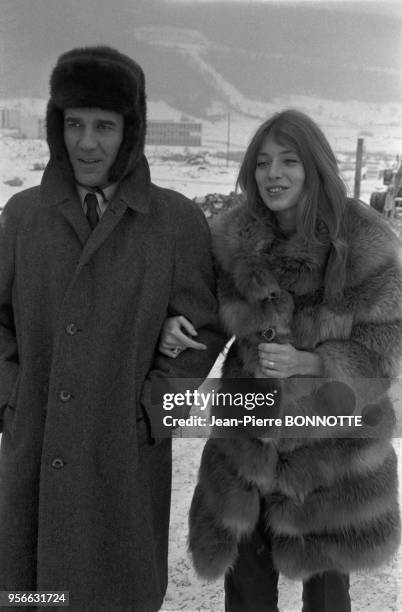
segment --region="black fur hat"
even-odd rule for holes
[[[74,49],[61,55],[52,73],[50,81],[50,99],[48,103],[46,120],[47,130],[47,138],[52,161],[71,175],[72,170],[64,144],[64,109],[71,108],[91,107],[121,113],[124,117],[124,136],[116,159],[110,171],[109,180],[114,182],[119,180],[134,167],[143,154],[145,142],[146,119],[145,79],[141,67],[129,57],[106,45]]]

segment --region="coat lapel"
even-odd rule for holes
[[[82,246],[85,245],[91,232],[83,211],[79,201],[79,197],[75,188],[74,184],[66,180],[57,165],[50,161],[44,172],[40,188],[40,195],[41,205],[45,207],[57,207],[57,211],[61,214],[73,229],[80,241]]]
[[[93,231],[91,232],[88,225],[88,238],[85,244],[79,263],[81,266],[86,264],[111,233],[119,222],[127,209],[127,205],[123,200],[119,199],[118,201],[108,207]]]
[[[110,203],[95,229],[91,232],[79,201],[79,197],[74,184],[68,181],[56,163],[50,161],[43,175],[41,186],[41,197],[42,205],[47,207],[57,206],[59,211],[76,233],[83,247],[78,267],[79,269],[86,264],[107,238],[117,225],[128,208],[138,213],[145,214],[149,212],[151,196],[151,187],[149,167],[146,158],[143,156],[130,174],[123,179],[118,188],[116,195]]]
[[[120,184],[117,193],[110,203],[98,224],[92,232],[84,248],[80,261],[81,265],[85,265],[104,242],[121,220],[127,209],[131,209],[135,213],[146,214],[149,212],[151,196],[151,187],[149,167],[145,157],[140,159],[135,168]]]
[[[88,223],[85,217],[83,209],[76,200],[68,199],[59,205],[59,209],[58,209],[63,216],[72,227],[76,233],[83,247],[86,244],[91,234],[91,231]]]

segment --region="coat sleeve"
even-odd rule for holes
[[[16,219],[13,218],[11,200],[4,209],[0,217],[0,430],[2,430],[2,418],[6,407],[10,402],[17,380],[19,363],[15,324],[12,303],[12,290],[14,278],[14,258],[16,227]]]
[[[188,349],[184,351],[175,359],[170,359],[157,352],[151,370],[148,374],[143,389],[141,403],[150,421],[154,438],[167,437],[166,429],[162,423],[162,417],[166,414],[157,400],[159,396],[158,390],[162,389],[173,392],[195,391],[209,372],[228,339],[219,321],[218,306],[216,295],[216,284],[209,228],[203,213],[199,209],[188,206],[185,218],[177,226],[174,272],[168,310],[168,316],[181,314],[191,321],[198,332],[197,340],[209,347],[203,351]],[[178,416],[187,416],[192,404],[181,407]],[[170,414],[175,415],[173,410]]]
[[[391,379],[398,375],[402,350],[402,274],[398,254],[395,250],[386,257],[379,258],[375,268],[356,285],[347,288],[344,297],[344,303],[353,313],[353,322],[350,336],[346,339],[326,340],[318,346],[316,352],[322,357],[324,368],[324,377],[340,381],[348,385],[354,392],[356,399],[362,403],[375,402],[390,385]]]

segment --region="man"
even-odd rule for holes
[[[0,224],[0,415],[3,425],[0,468],[0,590],[69,591],[71,611],[152,612],[160,609],[167,585],[167,553],[171,476],[171,441],[154,432],[159,416],[151,401],[152,382],[170,377],[205,377],[225,341],[218,328],[213,271],[207,225],[201,212],[182,195],[152,185],[144,152],[146,112],[143,70],[129,58],[108,47],[76,49],[61,55],[52,74],[47,112],[47,137],[51,156],[40,186],[15,195],[5,207]],[[165,317],[173,313],[183,313],[200,330],[199,339],[209,347],[204,352],[185,351],[173,361],[157,354],[158,337]]]

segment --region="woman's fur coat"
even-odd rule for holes
[[[395,422],[393,407],[387,393],[391,378],[397,376],[402,344],[402,285],[397,243],[381,218],[357,201],[349,200],[342,224],[341,237],[348,247],[346,281],[343,292],[333,300],[325,296],[325,271],[331,247],[324,226],[319,232],[322,243],[316,247],[306,244],[297,233],[287,240],[276,233],[267,216],[257,218],[243,204],[222,215],[213,229],[214,246],[218,270],[221,318],[226,328],[235,338],[223,365],[223,386],[228,379],[254,377],[258,363],[257,344],[263,341],[262,332],[275,329],[275,342],[290,342],[298,349],[316,352],[321,356],[324,370],[323,379],[289,378],[279,382],[282,390],[281,415],[357,415],[362,417],[363,427],[325,427],[308,437],[284,427],[267,429],[265,439],[240,437],[233,439],[211,437],[205,446],[190,512],[189,546],[196,570],[201,576],[214,579],[223,574],[235,561],[239,539],[248,536],[255,527],[260,511],[260,496],[265,498],[267,528],[271,532],[273,557],[276,568],[290,578],[305,579],[316,573],[328,570],[346,572],[378,566],[395,553],[400,541],[400,522],[397,498],[397,460],[390,441]]]

